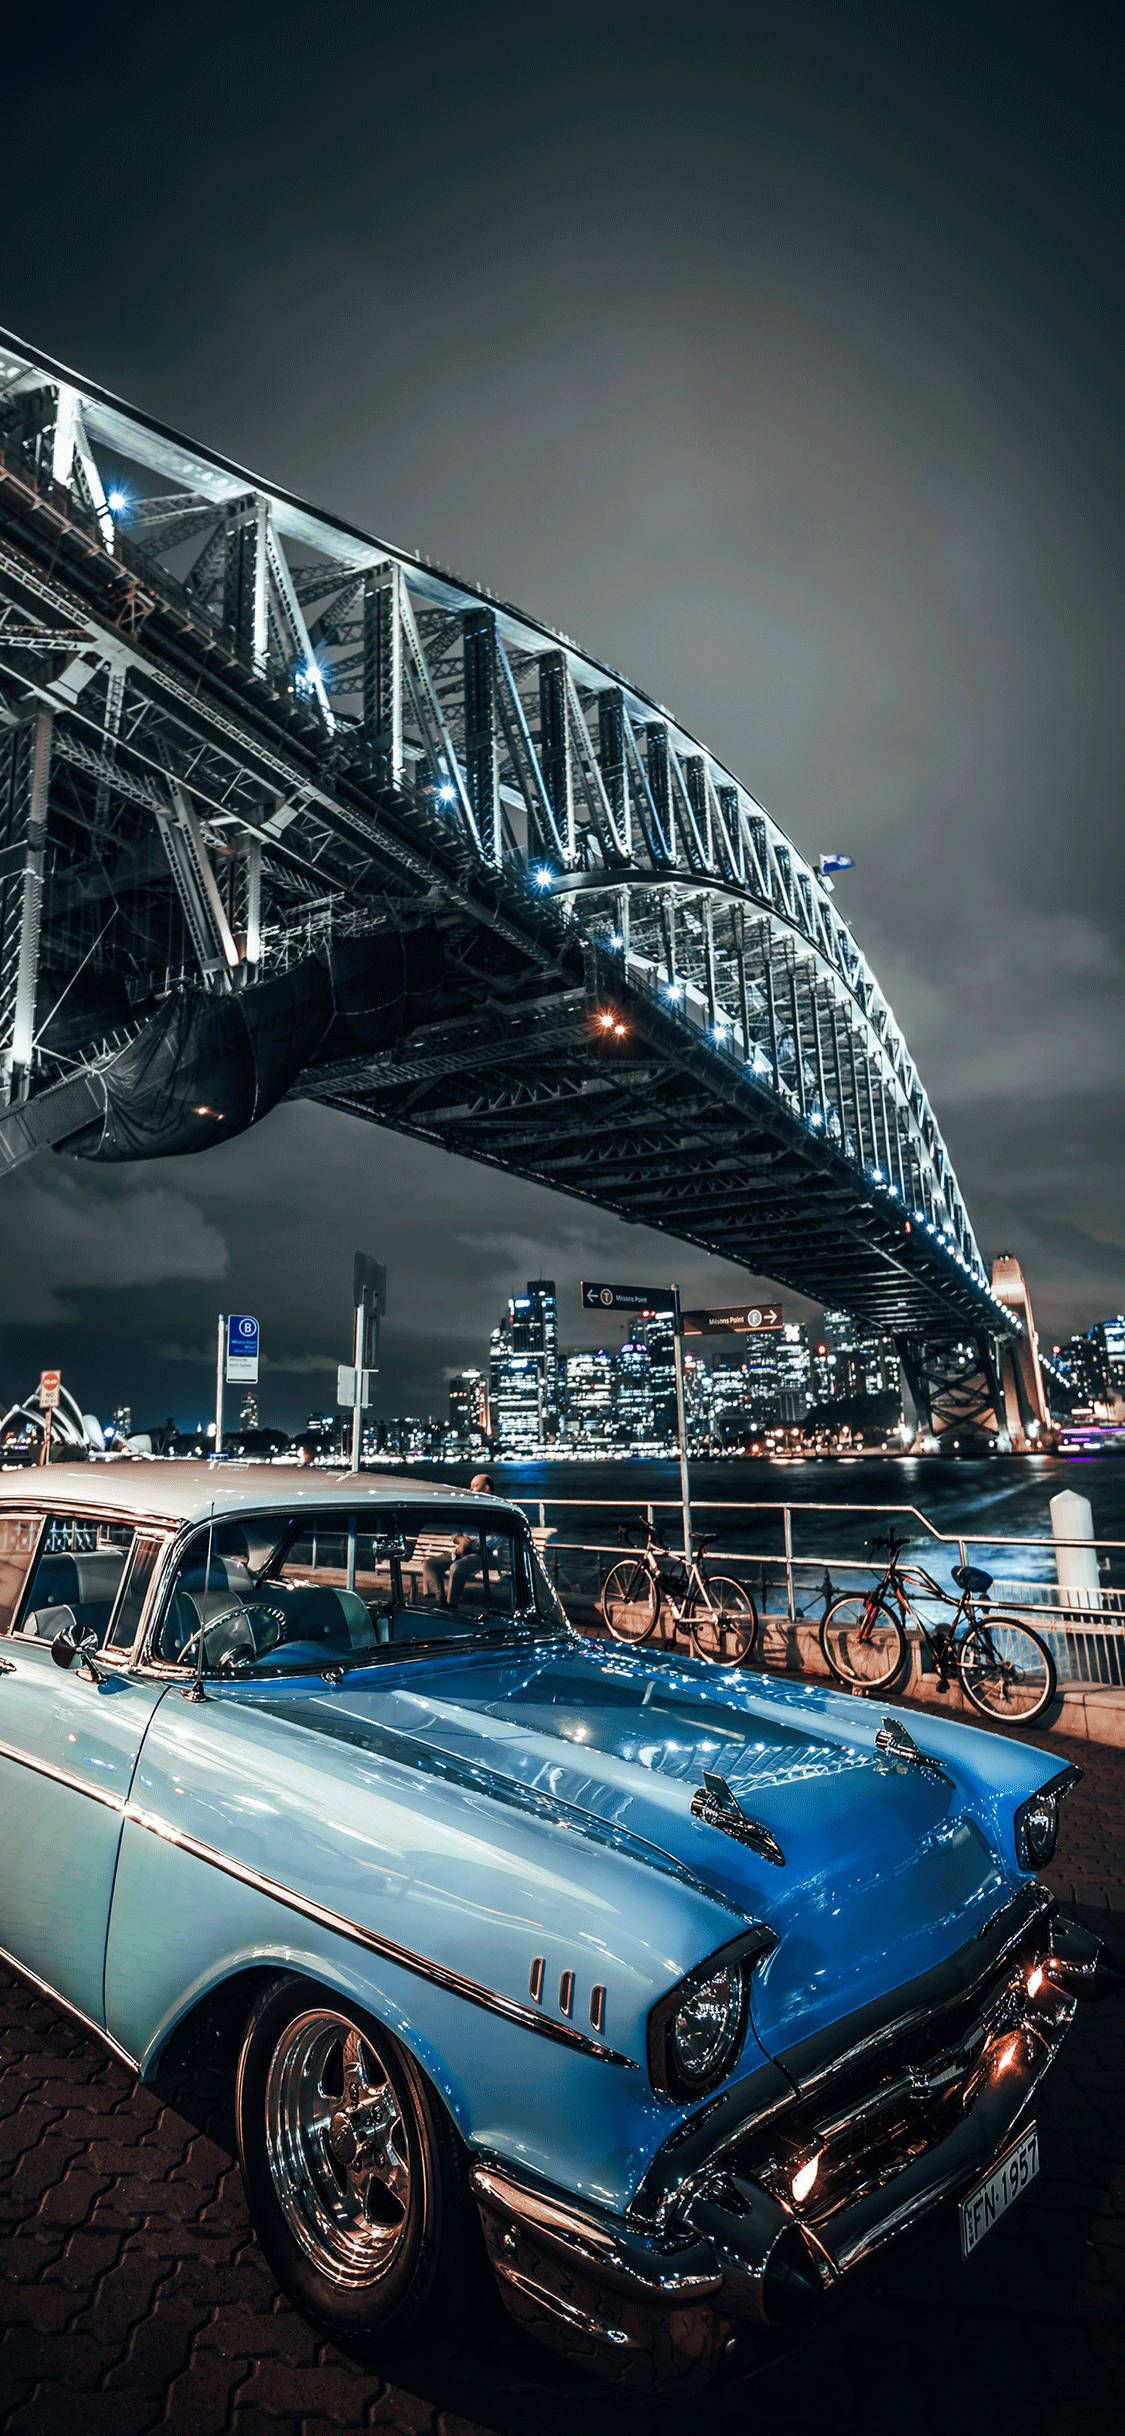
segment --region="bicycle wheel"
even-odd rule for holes
[[[1048,1707],[1057,1690],[1057,1669],[1050,1649],[1020,1617],[1000,1609],[978,1623],[958,1645],[957,1656],[962,1685],[969,1700],[985,1717],[1009,1725],[1028,1725]]]
[[[876,1689],[891,1683],[900,1671],[906,1652],[906,1636],[901,1623],[880,1601],[869,1594],[859,1593],[844,1596],[835,1601],[821,1622],[819,1643],[830,1672],[843,1685]]]
[[[601,1597],[601,1612],[612,1637],[624,1642],[637,1643],[644,1641],[652,1631],[658,1612],[656,1587],[646,1567],[633,1559],[624,1559],[615,1564],[607,1575]]]
[[[757,1638],[758,1618],[753,1599],[743,1586],[731,1577],[715,1574],[705,1584],[705,1602],[696,1592],[685,1615],[697,1655],[714,1663],[741,1666],[749,1659]]]

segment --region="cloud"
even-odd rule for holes
[[[61,1160],[41,1160],[11,1180],[0,1196],[0,1261],[8,1278],[18,1278],[18,1296],[10,1300],[4,1319],[24,1325],[66,1319],[92,1294],[223,1278],[229,1265],[226,1238],[196,1203],[168,1186],[129,1179]]]

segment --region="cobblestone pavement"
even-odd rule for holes
[[[168,2092],[139,2091],[129,2072],[48,2002],[0,1970],[0,2429],[15,2436],[330,2436],[330,2431],[376,2429],[401,2436],[572,2436],[577,2420],[584,2436],[729,2436],[940,2436],[1118,2436],[1125,2423],[1125,2002],[1083,2007],[1039,2105],[1042,2177],[963,2268],[951,2223],[926,2231],[862,2286],[853,2287],[803,2346],[689,2405],[637,2406],[573,2375],[524,2343],[496,2311],[465,2340],[398,2363],[392,2384],[317,2340],[274,2288],[248,2227],[224,2106],[198,2069]],[[1125,1949],[1125,1765],[1121,1753],[1039,1737],[1088,1771],[1065,1810],[1061,1858],[1049,1874],[1057,1891]]]

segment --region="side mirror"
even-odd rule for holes
[[[51,1641],[51,1655],[56,1664],[67,1670],[78,1657],[88,1659],[90,1651],[96,1651],[99,1646],[97,1633],[90,1627],[82,1625],[72,1614],[70,1622],[64,1625]],[[93,1674],[91,1666],[88,1671]]]

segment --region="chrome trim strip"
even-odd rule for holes
[[[117,1812],[124,1813],[126,1806],[125,1796],[101,1786],[89,1783],[71,1772],[62,1769],[43,1759],[0,1741],[0,1757],[26,1768]]]
[[[117,2060],[124,2062],[135,2074],[140,2069],[138,2061],[106,2030],[38,1974],[5,1949],[0,1948],[0,1962],[9,1968],[106,2044]]]
[[[123,1807],[126,1821],[172,1844],[211,1867],[384,1959],[506,2020],[591,2057],[627,2069],[637,2069],[635,2061],[570,2026],[533,2011],[531,2007],[422,1956],[221,1852],[130,1800]]]

